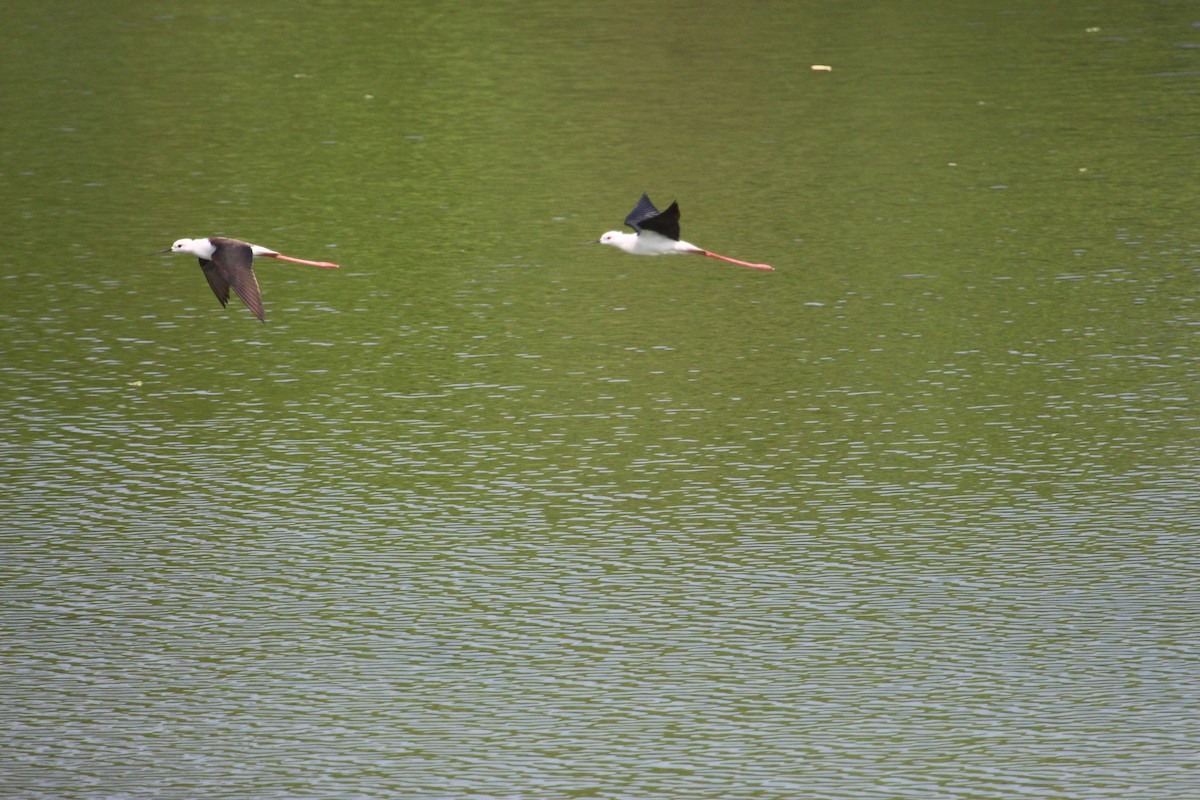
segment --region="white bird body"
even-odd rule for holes
[[[714,253],[679,239],[679,222],[680,214],[677,202],[673,202],[665,211],[660,212],[644,193],[641,199],[624,221],[634,232],[609,231],[593,242],[616,247],[627,253],[637,255],[697,254],[756,269],[774,270],[770,265],[743,261]]]
[[[211,260],[218,247],[211,239],[207,237],[200,239],[194,239],[186,238],[180,239],[173,243],[171,251],[191,254],[204,259]],[[254,257],[261,256],[272,257],[279,256],[278,252],[261,246],[247,243],[251,248]]]
[[[599,243],[614,246],[628,253],[636,255],[653,255],[695,253],[703,253],[702,249],[684,241],[671,239],[656,232],[645,229],[638,233],[628,233],[617,231],[609,231],[601,236]]]

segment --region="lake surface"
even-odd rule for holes
[[[0,321],[3,697],[2,794],[22,798],[1079,798],[1162,798],[1198,796],[1199,531],[1200,6],[1193,2],[1064,4],[552,3],[343,3],[12,4],[0,66],[0,224],[5,252]],[[265,325],[234,300],[222,310],[190,256],[146,256],[183,236],[234,235],[303,258],[340,261],[337,273],[259,259]],[[680,200],[684,238],[732,257],[775,264],[773,274],[691,257],[648,259],[579,244],[617,227],[644,190],[661,206]]]

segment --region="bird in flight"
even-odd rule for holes
[[[633,229],[634,233],[611,231],[604,233],[600,238],[587,244],[604,244],[613,246],[633,255],[696,254],[718,259],[730,263],[762,270],[774,270],[770,265],[743,261],[711,252],[680,239],[680,211],[677,202],[673,202],[665,211],[659,211],[644,193],[636,206],[625,219],[625,224]]]
[[[199,239],[182,238],[174,242],[172,246],[160,253],[184,253],[196,256],[210,286],[223,307],[228,303],[231,287],[246,306],[261,322],[266,320],[259,287],[252,267],[254,256],[269,257],[285,261],[324,268],[340,268],[336,263],[306,260],[283,255],[267,248],[234,239],[222,237],[207,237]]]

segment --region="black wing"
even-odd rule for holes
[[[228,302],[230,286],[234,290],[245,305],[260,321],[265,321],[265,315],[259,287],[252,268],[253,252],[250,245],[241,242],[225,241],[218,241],[218,247],[211,262],[201,258],[200,262],[211,287],[223,306]]]
[[[677,202],[673,202],[664,212],[657,212],[653,215],[641,220],[635,228],[640,233],[642,229],[654,232],[675,241],[680,240],[680,212]],[[648,198],[643,198],[649,206]]]
[[[212,261],[206,259],[200,258],[199,263],[211,288],[223,307],[227,304],[229,297],[229,285],[221,275],[216,266]]]
[[[655,217],[660,213],[651,201],[647,194],[644,193],[635,207],[626,218],[624,224],[639,232],[641,224],[646,220]]]

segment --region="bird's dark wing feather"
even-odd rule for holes
[[[227,304],[229,297],[229,285],[222,276],[216,265],[212,261],[201,258],[199,263],[211,288],[223,307]]]
[[[639,233],[643,229],[657,233],[672,240],[678,241],[680,237],[680,212],[677,202],[673,201],[671,205],[664,211],[640,221],[639,226],[635,226]]]
[[[657,216],[659,213],[658,209],[654,206],[649,197],[644,193],[635,207],[625,219],[625,224],[636,231],[640,232],[640,227],[644,220]]]
[[[224,303],[228,297],[228,287],[232,287],[242,301],[261,321],[265,321],[265,315],[259,287],[252,268],[253,252],[249,244],[229,240],[219,241],[219,245],[213,259],[214,271],[223,285],[225,294]],[[209,280],[216,292],[216,284],[210,275]],[[221,292],[217,296],[221,300]],[[206,275],[210,274],[206,268]]]

